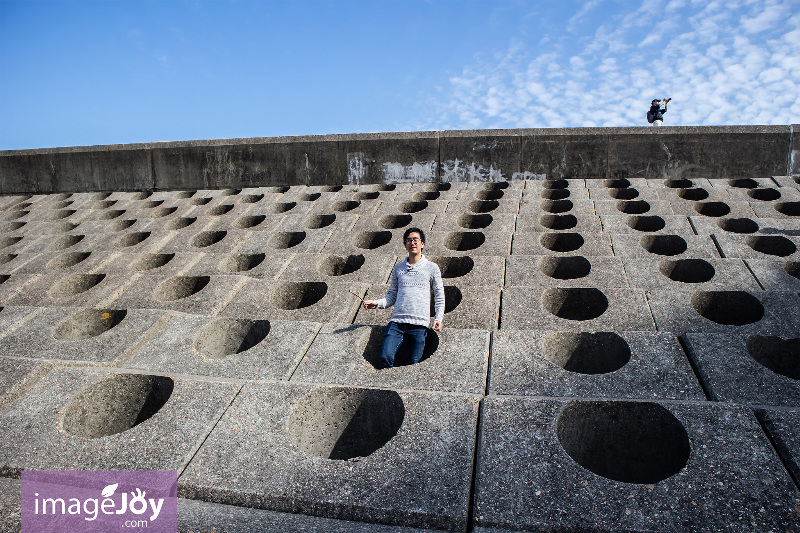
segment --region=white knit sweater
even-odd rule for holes
[[[391,321],[402,323],[430,326],[430,314],[431,292],[433,292],[435,315],[435,320],[442,321],[444,316],[445,302],[444,288],[440,270],[438,265],[426,259],[423,255],[414,265],[410,265],[407,258],[402,262],[395,265],[392,271],[389,289],[385,297],[377,301],[377,307],[382,309],[394,306]]]

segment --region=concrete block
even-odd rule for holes
[[[296,254],[280,272],[280,279],[292,281],[319,281],[349,283],[359,283],[382,284],[388,280],[394,265],[399,256],[380,253],[362,253],[350,255],[328,254]]]
[[[278,231],[301,231],[312,232],[317,230],[332,231],[350,231],[355,223],[359,219],[359,215],[332,211],[328,213],[318,213],[312,212],[305,215],[295,214],[288,214],[283,217],[278,227]]]
[[[795,221],[800,220],[800,201],[794,200],[781,200],[767,204],[763,204],[753,205],[751,202],[751,207],[757,215],[762,218],[783,218]]]
[[[289,214],[306,214],[314,207],[312,202],[295,201],[288,198],[284,198],[268,203],[261,202],[251,207],[246,214],[253,216],[262,215],[269,216]]]
[[[532,531],[691,531],[716,529],[735,532],[791,530],[797,522],[798,492],[752,413],[747,407],[727,404],[509,398],[489,396],[484,403],[478,455],[474,513],[476,526]]]
[[[100,233],[112,237],[121,232],[126,231],[138,232],[147,231],[157,231],[165,228],[165,224],[158,218],[158,222],[150,219],[138,219],[122,215],[111,220],[85,220],[78,225],[74,230],[68,230],[68,223],[53,224],[47,228],[47,232],[55,234],[63,233],[71,231],[76,231],[79,227],[81,233],[88,234],[95,234]]]
[[[505,329],[493,332],[490,394],[560,397],[666,399],[705,401],[705,396],[677,339],[671,333],[629,332],[600,332],[518,331]]]
[[[432,255],[426,257],[438,265],[445,285],[450,284],[455,284],[461,287],[480,286],[500,286],[504,285],[505,269],[505,256],[487,256],[477,255],[473,257],[468,255],[453,256],[447,255],[436,256]],[[387,282],[390,280],[387,275]]]
[[[586,189],[591,200],[596,201],[612,201],[616,202],[621,201],[645,201],[649,203],[656,202],[660,200],[666,200],[666,198],[660,198],[658,193],[662,190],[648,187],[642,187],[638,189],[633,187],[621,188],[613,188],[595,187]]]
[[[457,201],[453,201],[447,203],[445,212],[459,215],[466,213],[484,214],[488,213],[493,215],[498,214],[517,214],[520,208],[520,201],[515,199],[485,200],[473,199],[475,200]]]
[[[250,211],[238,217],[231,217],[221,220],[215,219],[192,217],[185,217],[186,220],[175,219],[171,227],[169,222],[164,226],[171,230],[178,230],[183,229],[174,226],[188,223],[193,219],[197,219],[197,228],[204,230],[244,230],[248,232],[269,232],[278,230],[286,215],[280,214],[276,215],[254,214]],[[189,227],[195,226],[192,223]]]
[[[13,300],[16,295],[26,287],[36,282],[41,276],[39,275],[11,275],[5,274],[0,276],[0,303],[6,305]]]
[[[27,273],[41,271],[40,259],[40,254],[12,253],[0,253],[0,275],[9,275],[15,272],[21,273],[25,268]],[[35,264],[27,266],[31,262]]]
[[[736,218],[751,218],[756,216],[750,203],[744,201],[726,200],[728,201],[706,200],[705,201],[687,202],[671,202],[672,211],[677,215],[690,216],[695,216],[699,215],[711,218],[729,217]]]
[[[13,330],[20,327],[43,311],[43,308],[29,307],[19,307],[5,306],[0,311],[0,337],[6,336]]]
[[[511,213],[484,213],[480,214],[476,213],[465,213],[461,214],[451,213],[446,213],[441,215],[437,215],[431,229],[434,231],[443,231],[447,232],[455,230],[476,231],[490,231],[513,232],[515,228],[515,223],[517,216]]]
[[[273,383],[246,384],[179,479],[179,496],[214,502],[357,521],[463,531],[466,527],[478,403],[478,397],[389,390]]]
[[[83,252],[61,251],[59,252],[48,252],[25,254],[21,254],[0,266],[2,270],[19,275],[27,275],[48,273],[66,273],[83,272],[88,273],[96,270],[113,256],[115,252],[107,251]],[[16,263],[17,267],[13,268]]]
[[[101,269],[106,272],[126,272],[130,275],[139,272],[144,272],[152,274],[171,275],[178,275],[184,273],[193,265],[197,264],[205,255],[201,252],[187,252],[166,253],[162,252],[144,253],[120,252],[108,256]],[[66,260],[72,256],[66,256]],[[79,259],[80,255],[74,258]]]
[[[569,213],[575,215],[591,215],[595,214],[594,200],[572,199],[569,198],[561,200],[539,199],[533,198],[529,201],[525,200],[519,205],[519,215],[529,215],[540,216],[544,214],[565,214]]]
[[[787,468],[791,473],[797,483],[800,478],[800,433],[795,429],[800,426],[800,411],[792,409],[761,408],[756,410],[756,414],[765,429]]]
[[[118,295],[103,302],[108,307],[127,309],[165,309],[197,314],[216,315],[240,289],[246,282],[245,278],[233,275],[191,276],[151,273],[140,273],[133,278]]]
[[[367,220],[366,224],[369,229],[333,232],[321,252],[325,254],[348,255],[357,255],[367,253],[378,253],[390,255],[405,253],[402,241],[402,231],[398,232],[394,229],[383,229],[371,226]],[[402,224],[408,220],[404,218],[394,222],[387,220],[387,224]],[[430,241],[430,235],[425,235]]]
[[[696,232],[701,235],[718,234],[728,234],[741,235],[754,234],[800,236],[800,229],[797,224],[788,219],[762,218],[755,217],[749,218],[733,218],[725,217],[717,219],[712,219],[705,217],[689,217],[692,225]]]
[[[15,399],[28,387],[52,368],[52,364],[48,362],[2,357],[0,357],[0,409]]]
[[[701,380],[713,401],[742,403],[753,405],[770,405],[800,407],[800,366],[797,361],[800,350],[800,340],[795,332],[786,331],[775,336],[769,335],[749,335],[689,333],[685,335],[685,345]]]
[[[161,253],[174,253],[184,251],[211,253],[232,253],[254,236],[263,236],[263,232],[255,232],[239,229],[218,229],[207,227],[188,228],[178,231],[166,232],[166,237],[157,251]]]
[[[16,479],[0,478],[0,532],[5,533],[18,533],[21,529],[21,485],[20,480]]]
[[[51,371],[0,412],[0,430],[4,433],[0,445],[0,468],[5,475],[16,475],[23,470],[182,470],[238,391],[240,386],[228,383],[115,372],[86,368],[59,368]]]
[[[426,255],[446,255],[450,256],[467,255],[472,257],[481,255],[500,256],[509,255],[511,248],[512,232],[485,230],[466,230],[460,231],[454,227],[450,232],[432,232],[426,235],[427,240],[425,249]]]
[[[765,290],[789,291],[800,292],[800,262],[794,261],[760,260],[745,260],[746,263]]]
[[[244,232],[240,245],[235,252],[246,254],[268,253],[272,256],[300,253],[319,253],[334,233],[322,228],[321,230],[313,230],[261,232]]]
[[[719,254],[713,240],[707,235],[697,235],[685,234],[681,235],[669,234],[644,234],[610,233],[611,240],[615,256],[626,258],[668,258],[672,259],[685,258],[718,258]]]
[[[582,233],[566,232],[524,233],[515,233],[511,252],[515,255],[574,255],[579,254],[586,257],[593,256],[613,256],[611,243],[607,235],[603,233]]]
[[[568,331],[655,331],[654,324],[646,303],[644,292],[640,290],[607,288],[601,290],[594,288],[569,288],[553,287],[542,290],[538,287],[506,287],[503,292],[502,303],[501,328],[510,329],[563,330]]]
[[[154,373],[176,373],[236,379],[263,380],[288,379],[302,358],[320,327],[317,323],[293,321],[217,318],[176,313],[160,331],[152,337],[125,363],[126,367]]]
[[[281,273],[292,256],[291,254],[276,254],[270,258],[270,254],[260,253],[239,253],[235,252],[228,254],[222,253],[204,254],[188,268],[179,273],[183,275],[193,276],[234,275],[250,278],[273,279]]]
[[[772,178],[779,186],[784,187],[793,187],[798,188],[800,185],[800,176],[773,176]]]
[[[617,189],[624,188],[634,188],[638,190],[641,190],[648,186],[648,180],[642,177],[630,177],[626,178],[620,177],[610,177],[606,178],[586,179],[586,187],[590,189],[595,188]]]
[[[760,234],[748,235],[739,235],[719,232],[713,236],[725,257],[749,259],[764,259],[796,261],[800,260],[800,236],[786,235],[764,235]]]
[[[435,220],[438,220],[441,215],[423,212],[414,214],[402,213],[388,213],[359,217],[351,229],[343,230],[343,232],[351,235],[365,232],[390,231],[397,242],[402,243],[403,234],[409,227],[417,227],[423,230],[426,234],[430,232]],[[455,226],[449,226],[448,231]]]
[[[489,332],[485,331],[452,328],[447,326],[439,333],[429,330],[422,362],[414,365],[408,365],[408,351],[401,347],[392,369],[378,369],[384,329],[383,325],[370,326],[357,324],[324,324],[291,378],[292,382],[322,383],[346,385],[357,387],[383,387],[396,389],[420,390],[482,394],[485,390],[489,348]]]
[[[582,213],[578,215],[569,213],[557,214],[546,213],[539,215],[518,215],[516,218],[516,231],[518,234],[531,233],[552,232],[556,231],[584,233],[598,233],[602,231],[602,226],[599,217],[595,215],[586,213]]]
[[[0,351],[6,355],[21,358],[92,362],[96,363],[113,364],[146,335],[164,315],[164,311],[136,309],[95,309],[53,307],[44,309],[26,322],[24,326],[5,335],[0,341]]]
[[[601,221],[605,232],[612,233],[657,234],[675,234],[692,235],[694,234],[686,216],[671,215],[657,215],[644,214],[640,215],[601,215]]]
[[[74,307],[91,307],[100,303],[105,299],[111,297],[129,281],[130,277],[127,273],[118,272],[98,273],[42,274],[4,302],[6,305],[21,306],[51,306]]]
[[[535,256],[515,255],[506,257],[506,275],[505,282],[506,286],[569,287],[610,287],[627,288],[628,284],[621,259],[611,257],[585,257],[580,255],[558,256],[549,255]]]
[[[101,240],[97,234],[86,235],[86,234],[65,233],[60,235],[50,235],[34,236],[26,234],[22,236],[6,237],[0,238],[0,252],[5,253],[35,253],[65,251],[77,251],[81,252],[90,251],[99,246]]]
[[[661,259],[625,258],[624,267],[630,286],[650,290],[738,290],[757,291],[761,289],[756,280],[743,261],[739,259],[686,258],[678,259],[666,257]]]
[[[673,216],[673,211],[670,202],[661,200],[645,200],[636,198],[632,200],[594,200],[595,213],[598,215],[617,215],[621,214],[634,215],[646,215]]]
[[[219,314],[235,318],[278,320],[294,320],[314,322],[352,322],[361,303],[360,299],[349,292],[352,291],[362,298],[368,286],[362,283],[311,281],[295,281],[247,280],[244,285]]]
[[[800,312],[800,302],[795,294],[787,292],[769,291],[741,291],[737,290],[719,291],[668,291],[651,291],[647,295],[648,302],[659,331],[670,331],[678,335],[694,332],[705,333],[722,333],[732,335],[777,335],[798,334],[800,327],[796,319]]]

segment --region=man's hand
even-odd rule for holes
[[[377,302],[373,300],[364,300],[363,305],[364,309],[369,310],[378,308],[377,307]]]
[[[442,322],[438,320],[434,320],[432,329],[437,332],[443,331],[442,330],[443,326]]]

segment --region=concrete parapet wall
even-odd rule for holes
[[[234,139],[0,151],[0,193],[42,193],[111,190],[143,190],[242,187],[282,185],[312,185],[422,182],[491,181],[519,179],[670,178],[728,178],[800,174],[800,141],[793,133],[795,126],[744,126],[734,127],[595,128],[563,129],[475,130]]]

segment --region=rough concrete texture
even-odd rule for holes
[[[39,184],[43,168],[57,169],[41,191],[52,191],[65,175],[76,189],[107,188],[103,191],[0,195],[0,475],[15,477],[21,469],[177,469],[182,493],[181,529],[223,530],[401,531],[418,526],[452,530],[605,531],[786,531],[797,527],[797,488],[796,399],[800,267],[778,242],[750,237],[781,237],[800,245],[794,178],[776,169],[740,175],[748,166],[713,157],[713,170],[692,154],[695,130],[664,128],[660,131],[556,130],[463,136],[454,132],[402,135],[390,140],[367,136],[263,142],[250,154],[247,142],[175,143],[147,152],[149,185],[123,192],[124,160],[112,164],[114,148],[69,151],[72,164],[102,151],[101,166],[73,180],[59,170],[63,152],[33,153],[28,184]],[[440,266],[447,295],[444,331],[429,335],[422,362],[411,366],[402,347],[394,369],[376,369],[383,331],[391,311],[364,311],[359,298],[383,296],[392,266],[406,257],[401,234],[412,225],[427,231],[426,256]],[[767,160],[740,139],[777,139],[774,129],[720,128],[715,133],[759,166]],[[10,494],[0,486],[0,512],[19,515]],[[11,159],[0,153],[1,189],[19,177],[2,173]],[[103,165],[120,170],[105,182],[91,181]],[[661,161],[666,145],[675,159]]]

